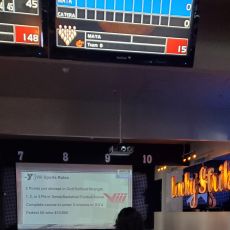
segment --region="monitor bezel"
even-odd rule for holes
[[[18,44],[0,43],[0,47],[1,53],[0,51],[0,56],[9,56],[28,57],[47,57],[48,55],[48,5],[46,0],[41,0],[40,4],[41,4],[39,11],[40,9],[41,16],[40,14],[42,27],[41,29],[41,33],[43,41],[43,46],[38,46],[22,44]]]
[[[193,0],[193,6],[191,19],[191,27],[190,40],[188,48],[188,53],[186,56],[178,55],[169,55],[149,54],[145,54],[130,52],[101,51],[99,50],[75,49],[57,47],[56,44],[56,0],[50,0],[49,3],[49,39],[50,57],[56,59],[65,59],[83,61],[102,62],[106,62],[132,64],[152,65],[163,66],[173,66],[188,67],[192,67],[194,62],[195,47],[197,30],[198,18],[198,0]]]

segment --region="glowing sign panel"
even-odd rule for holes
[[[199,174],[195,172],[195,176],[191,179],[190,174],[191,173],[187,172],[184,174],[184,180],[181,182],[176,182],[176,178],[174,175],[171,179],[171,194],[172,198],[187,196],[193,196],[193,197],[190,204],[191,208],[196,208],[198,203],[198,194],[218,192],[225,191],[229,191],[230,189],[230,165],[229,161],[225,161],[224,163],[220,165],[218,169],[219,173],[215,173],[214,168],[201,167]]]

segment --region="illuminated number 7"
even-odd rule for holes
[[[19,160],[22,161],[23,159],[24,152],[22,151],[18,151]]]

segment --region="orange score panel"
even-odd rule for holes
[[[188,39],[174,38],[169,38],[167,39],[166,48],[166,54],[183,55],[187,55],[188,43]]]
[[[15,28],[15,42],[18,43],[34,45],[38,45],[40,44],[39,31],[39,27],[35,26],[26,26],[16,25]]]

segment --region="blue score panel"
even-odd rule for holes
[[[56,12],[57,19],[56,23],[57,41],[57,46],[62,47],[67,47],[81,49],[92,49],[97,50],[129,52],[158,54],[169,55],[187,55],[188,46],[189,42],[191,25],[191,19],[193,8],[193,0],[56,0]],[[153,30],[157,27],[161,27],[159,30]],[[118,24],[123,22],[124,26]],[[112,24],[107,22],[113,22]]]
[[[113,12],[121,11],[124,13],[135,13],[157,15],[167,15],[179,17],[191,17],[192,7],[192,0],[57,0],[57,6],[70,7],[81,8],[85,8],[97,11],[97,10],[104,11],[115,11]]]

